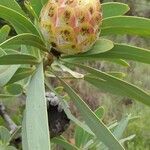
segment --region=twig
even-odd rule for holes
[[[4,105],[1,101],[0,103],[0,115],[5,121],[11,131],[10,132],[10,133],[14,133],[17,128],[17,126],[7,113],[5,110],[5,106]]]

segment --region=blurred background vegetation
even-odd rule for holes
[[[125,115],[130,113],[133,117],[137,116],[136,120],[132,120],[129,124],[127,129],[124,134],[124,136],[129,136],[136,133],[136,136],[132,141],[126,142],[125,147],[128,150],[150,150],[150,118],[149,120],[150,109],[146,106],[125,97],[124,98],[101,92],[92,86],[83,82],[70,81],[75,88],[76,86],[76,90],[94,111],[99,105],[104,106],[105,110],[105,114],[103,120],[107,124],[108,124],[115,120],[119,120]],[[111,64],[102,60],[101,62],[92,62],[90,65],[98,69],[109,71],[109,72],[114,71],[123,71],[126,75],[124,79],[147,90],[150,93],[150,68],[148,65],[129,61],[130,66],[126,68],[116,64]],[[150,18],[150,0],[141,0],[143,1],[135,0],[113,0],[116,2],[123,2],[129,5],[130,9],[128,15],[144,16],[145,17]],[[110,38],[117,42],[127,43],[132,45],[139,46],[150,49],[150,39],[146,38],[141,38],[134,36],[124,36],[123,38],[119,36],[112,36]],[[19,100],[8,100],[4,102],[7,104],[7,108],[8,112],[13,112],[11,116],[17,124],[21,124],[21,120],[22,116],[20,112],[22,111],[18,108],[22,102]],[[69,138],[71,139],[73,132],[74,128],[72,126],[66,133]],[[80,117],[74,106],[70,105],[72,106],[74,111],[73,112],[76,116]],[[4,124],[3,120],[0,117],[0,125]],[[101,2],[109,2],[112,0],[101,0]],[[21,0],[17,1],[21,3]],[[0,26],[3,24],[1,22]]]

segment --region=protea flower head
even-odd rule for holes
[[[99,32],[100,34],[99,28],[102,18],[101,10],[101,6],[99,0],[49,0],[47,4],[44,7],[41,12],[40,19],[40,27],[44,37],[49,44],[56,50],[62,53],[67,54],[73,54],[82,53],[89,50],[95,42],[98,37],[99,37]]]

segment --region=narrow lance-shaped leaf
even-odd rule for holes
[[[6,90],[8,94],[9,93],[11,95],[17,95],[15,96],[20,95],[23,93],[23,86],[21,84],[15,83],[14,84],[8,85],[5,86],[5,92]]]
[[[20,51],[12,49],[3,49],[1,48],[5,53],[6,54],[10,55],[11,54],[21,54]]]
[[[6,56],[6,53],[1,47],[0,50],[0,57],[4,56],[5,54]]]
[[[77,147],[81,148],[82,144],[83,144],[83,140],[85,140],[84,134],[85,134],[85,130],[82,128],[78,126],[76,126],[76,128],[75,128],[75,135],[74,136],[75,136],[74,138],[75,138],[75,144]],[[90,135],[88,134],[88,135]],[[86,132],[87,133],[87,132]],[[84,139],[83,139],[84,138]]]
[[[49,0],[41,0],[42,5],[44,6],[48,1]]]
[[[10,8],[20,13],[25,16],[26,16],[26,15],[19,5],[16,1],[17,0],[0,0],[0,5],[2,5],[6,7]]]
[[[121,139],[125,130],[126,129],[131,118],[131,115],[126,115],[128,116],[124,116],[121,120],[122,121],[118,122],[113,132],[114,135],[120,142],[121,143],[123,144],[125,141],[133,139],[135,136],[136,135],[132,135],[128,137]],[[109,150],[108,149],[104,144],[100,143],[99,142],[98,148],[99,146],[99,149],[105,150]]]
[[[122,138],[123,134],[123,133],[125,130],[127,126],[130,119],[131,115],[129,115],[127,116],[122,118],[120,122],[119,122],[117,127],[115,128],[113,133],[114,135],[118,140]]]
[[[7,85],[10,84],[14,83],[15,82],[19,81],[28,77],[34,73],[35,69],[33,68],[19,68],[15,73],[12,78],[11,78],[7,84]]]
[[[23,115],[22,128],[21,132],[22,138],[22,146],[23,150],[29,150],[29,145],[27,137],[27,133],[26,122],[26,111],[24,111]]]
[[[113,63],[115,63],[122,66],[126,67],[130,67],[130,65],[126,60],[122,59],[115,59],[107,58],[109,59],[104,59],[105,61],[109,61]]]
[[[130,8],[129,7],[127,4],[115,2],[106,2],[108,3],[104,3],[102,4],[103,18],[106,18],[114,16],[118,16],[123,15],[128,12]]]
[[[117,16],[115,17],[110,17],[103,20],[103,23],[101,27],[101,36],[115,34],[113,35],[120,34],[137,35],[142,36],[148,36],[146,37],[150,36],[150,19],[140,17],[126,16]]]
[[[121,142],[122,144],[126,142],[126,141],[130,141],[137,136],[134,134],[132,135],[131,135],[127,137],[120,140],[120,144]]]
[[[61,137],[56,137],[52,139],[52,142],[59,145],[67,150],[79,150],[76,146],[70,143],[63,138]]]
[[[104,107],[98,107],[95,111],[96,116],[102,120],[102,119],[104,115],[105,110]]]
[[[103,123],[102,121],[98,119],[98,118],[87,105],[73,90],[69,85],[60,79],[61,82],[64,87],[64,88],[70,97],[72,99],[79,110],[85,121],[90,128],[95,134],[99,140],[100,140],[107,146],[112,150],[122,150],[124,149],[115,138]]]
[[[12,146],[8,146],[0,145],[0,149],[3,150],[18,150],[16,148]]]
[[[50,139],[48,126],[48,122],[47,107],[45,95],[44,78],[43,67],[43,63],[41,63],[38,67],[36,72],[33,76],[31,80],[27,90],[26,109],[26,126],[27,142],[23,142],[26,143],[28,143],[28,146],[29,150],[50,150]]]
[[[31,21],[21,14],[14,10],[4,6],[0,5],[0,18],[4,18],[3,19],[8,21],[9,22],[10,22],[17,32],[18,33],[31,33],[35,34],[39,36],[39,34],[36,28]]]
[[[89,60],[87,61],[94,60],[101,60],[106,59],[107,61],[107,59],[111,61],[112,58],[112,61],[119,59],[123,59],[137,61],[144,63],[150,64],[150,50],[145,49],[143,48],[132,46],[125,44],[115,44],[114,48],[111,48],[113,49],[107,52],[102,53],[93,55],[87,55],[83,54],[72,56],[65,56],[61,58],[71,61],[69,62],[73,61],[75,62],[80,61],[84,61]]]
[[[5,48],[11,48],[12,45],[27,45],[39,48],[39,49],[44,51],[48,51],[44,43],[38,36],[28,33],[23,33],[25,34],[21,34],[14,36],[0,44],[0,47]]]
[[[21,53],[23,53],[31,55],[37,58],[37,59],[41,59],[42,55],[41,57],[41,51],[39,49],[32,46],[21,45]]]
[[[0,139],[2,143],[2,144],[7,145],[9,142],[11,135],[8,129],[2,126],[0,126]]]
[[[126,74],[122,72],[105,72],[107,73],[118,78],[122,79],[126,77]]]
[[[0,30],[0,43],[1,43],[6,40],[7,37],[10,31],[10,27],[7,25],[3,26]]]
[[[94,55],[90,57],[95,57],[95,59],[100,58],[106,58],[107,60],[107,58],[111,59],[109,58],[116,59],[123,59],[136,61],[144,63],[150,64],[150,50],[138,47],[132,46],[125,44],[115,44],[114,48],[110,51],[108,52],[95,55]]]
[[[85,146],[90,140],[91,139],[95,138],[95,136],[91,136],[89,133],[84,130],[85,129],[78,126],[76,126],[75,131],[75,141],[76,145],[82,149],[82,148],[85,149],[82,147],[86,147]],[[97,117],[102,120],[102,118],[104,114],[104,108],[102,107],[98,107],[100,108],[97,108],[94,112]]]
[[[39,18],[35,12],[32,6],[31,7],[31,2],[29,1],[24,1],[24,5],[27,11],[28,11],[29,17],[30,15],[33,19],[34,17],[34,23],[36,23],[36,21],[39,21]]]
[[[30,0],[31,5],[37,16],[41,15],[40,14],[40,12],[43,6],[42,1],[43,0]]]
[[[112,76],[108,74],[93,68],[78,64],[73,64],[79,67],[92,74],[92,77],[91,75],[87,75],[84,77],[85,81],[87,81],[97,87],[104,91],[111,92],[111,93],[123,96],[126,96],[130,98],[138,101],[149,106],[150,106],[150,95],[144,91],[134,85],[131,84],[127,82]]]
[[[7,66],[1,66],[0,64],[0,87],[3,87],[6,83],[7,85],[7,83],[12,77],[19,67],[19,65]],[[0,59],[1,61],[1,57]]]
[[[99,78],[95,77],[87,76],[85,76],[85,81],[87,81],[96,87],[100,89],[102,90],[100,91],[108,92],[112,93],[112,94],[124,96],[128,97],[134,100],[136,100],[146,105],[150,106],[150,95],[139,88],[135,86],[124,81],[121,81],[118,79],[117,78],[116,82],[112,82],[115,80],[112,79],[112,81],[110,79],[102,80],[101,80],[99,75]],[[113,77],[114,79],[113,75],[111,78]],[[119,80],[118,82],[117,80],[118,80]]]
[[[39,60],[33,56],[29,55],[21,54],[13,54],[9,55],[5,55],[1,57],[0,58],[0,65],[8,65],[23,64],[34,64],[32,65],[37,64],[39,63]]]
[[[77,62],[86,62],[87,60],[90,61],[94,60],[97,61],[97,60],[106,61],[117,64],[118,65],[120,65],[124,67],[129,67],[130,66],[128,62],[122,59],[118,59],[104,58],[96,58],[96,59],[92,56],[94,55],[91,55],[83,57],[76,57],[75,55],[73,56],[62,56],[62,58],[60,59],[65,60],[76,63]]]
[[[118,124],[116,128],[114,129],[113,134],[119,141],[122,137],[124,132],[127,127],[128,123],[130,119],[130,115],[127,116],[122,118],[120,122]],[[102,148],[102,150],[108,150],[108,148],[104,145],[100,143],[99,146],[99,148]]]

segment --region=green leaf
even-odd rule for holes
[[[29,146],[27,137],[27,133],[26,122],[26,111],[24,111],[23,115],[22,128],[21,132],[22,138],[22,146],[23,150],[29,150]]]
[[[11,146],[4,145],[0,145],[0,150],[17,150],[15,147]]]
[[[40,12],[43,6],[42,0],[30,0],[31,5],[37,16],[41,15],[40,14]]]
[[[10,38],[10,39],[7,40],[0,44],[0,47],[5,48],[11,48],[12,45],[26,45],[33,46],[39,48],[39,49],[44,51],[48,51],[44,43],[38,36],[28,33],[23,33],[25,34],[20,34]]]
[[[48,1],[49,0],[41,0],[42,5],[45,5]]]
[[[100,119],[102,120],[104,113],[105,112],[104,107],[98,107],[95,111],[95,115]]]
[[[3,87],[6,83],[7,85],[7,83],[12,77],[19,67],[19,65],[9,66],[1,66],[0,64],[0,87]],[[1,62],[1,58],[0,56],[0,60]]]
[[[102,121],[98,119],[98,118],[87,105],[73,90],[69,85],[60,79],[62,84],[64,87],[64,88],[70,97],[74,102],[77,108],[78,108],[86,123],[97,137],[100,141],[101,141],[112,150],[120,150],[124,149],[115,138],[108,129],[103,123]]]
[[[134,134],[132,135],[131,135],[127,137],[120,140],[120,143],[125,143],[123,142],[129,141],[136,137],[136,135]]]
[[[131,84],[127,82],[112,76],[108,74],[93,68],[78,64],[73,64],[79,67],[92,74],[94,76],[86,75],[85,75],[84,79],[98,88],[99,88],[103,91],[112,93],[117,95],[126,96],[130,98],[138,101],[149,106],[150,106],[150,95],[144,91],[134,85]]]
[[[115,128],[113,133],[114,135],[118,140],[121,139],[126,128],[130,119],[130,115],[129,115],[125,117],[121,119],[121,120],[118,124],[116,128]]]
[[[6,127],[0,126],[0,141],[5,145],[7,145],[9,142],[11,135],[9,131],[7,130],[9,129],[4,128]]]
[[[17,0],[0,0],[0,5],[10,8],[18,12],[19,13],[20,13],[25,16],[26,16],[26,15],[19,5],[16,1]]]
[[[111,50],[114,46],[113,42],[109,40],[100,38],[101,39],[97,40],[93,47],[92,47],[90,51],[89,49],[89,51],[84,53],[83,55],[95,54],[100,53],[101,53]]]
[[[3,145],[0,140],[0,150],[5,150],[6,146],[7,145]]]
[[[82,149],[87,142],[93,137],[95,137],[95,135],[92,135],[85,131],[84,128],[77,125],[75,129],[75,145],[81,149]]]
[[[104,59],[105,61],[109,61],[113,63],[115,63],[122,66],[126,67],[130,67],[130,64],[126,61],[122,59],[114,59],[108,58],[110,59]]]
[[[127,4],[116,2],[106,2],[108,3],[103,3],[102,6],[103,18],[106,18],[114,16],[118,16],[123,15],[128,12],[130,8],[129,7]]]
[[[10,31],[10,27],[7,25],[3,26],[0,30],[0,43],[1,43],[7,39],[5,38],[7,38]]]
[[[21,45],[21,52],[27,54],[31,55],[37,58],[37,59],[41,59],[41,55],[45,53],[42,52],[41,54],[41,51],[37,48],[30,46]]]
[[[150,19],[140,17],[130,16],[119,16],[115,17],[112,17],[104,19],[103,22],[102,26],[100,27],[101,29],[101,36],[109,35],[114,34],[114,35],[119,34],[137,35],[142,36],[150,36]]]
[[[56,137],[52,139],[52,142],[59,145],[65,149],[68,150],[79,150],[76,146],[68,142],[68,141],[61,137]]]
[[[119,123],[118,122],[117,128],[116,126],[113,132],[113,134],[119,141],[122,137],[124,132],[127,127],[128,124],[131,117],[131,115],[126,115],[128,116],[123,117]],[[108,150],[108,148],[104,145],[100,145],[101,148],[102,146],[102,150]]]
[[[9,22],[10,22],[17,32],[18,33],[31,33],[35,34],[39,36],[39,34],[36,28],[31,21],[21,14],[12,9],[8,8],[4,6],[0,5],[0,18],[2,18],[8,21]]]
[[[34,21],[39,21],[39,19],[37,15],[33,9],[31,5],[30,1],[26,1],[28,0],[24,1],[24,6],[28,13],[28,15],[32,18],[34,18]]]
[[[5,87],[5,90],[11,95],[19,95],[23,92],[23,88],[22,85],[18,84],[14,83],[16,84],[12,84]]]
[[[11,146],[7,146],[4,150],[17,150],[15,147]]]
[[[75,128],[75,145],[80,148],[81,148],[81,147],[83,143],[83,138],[85,131],[86,130],[82,130],[84,129],[78,126]]]
[[[0,50],[2,50],[6,53],[4,54],[20,54],[20,52],[16,50],[12,49],[1,49]]]
[[[5,54],[6,56],[6,52],[2,49],[0,47],[0,57],[4,56]]]
[[[13,54],[11,55],[5,55],[1,57],[0,58],[0,65],[10,65],[14,64],[12,65],[19,64],[34,64],[32,65],[40,63],[39,62],[36,58],[30,55],[20,54]]]
[[[75,142],[78,147],[82,147],[81,146],[83,147],[87,144],[90,139],[94,137],[95,139],[95,136],[91,136],[89,133],[84,130],[85,129],[78,126],[75,128]],[[94,112],[96,116],[100,119],[102,119],[102,118],[104,114],[104,108],[102,107],[98,107],[100,108],[97,108]]]
[[[8,84],[12,84],[13,83],[21,80],[26,78],[30,76],[34,73],[35,69],[33,68],[19,68],[15,73],[12,78],[11,78],[7,84],[8,86]]]
[[[105,53],[100,54],[91,56],[92,57],[96,58],[94,59],[100,58],[119,59],[123,59],[136,61],[144,63],[150,64],[150,50],[145,49],[143,48],[132,46],[125,44],[115,44],[114,48],[110,51]]]
[[[107,59],[105,60],[115,61],[113,60],[117,61],[117,59],[123,59],[136,61],[144,63],[150,64],[150,50],[145,49],[143,48],[132,46],[125,44],[115,44],[114,48],[111,50],[107,52],[102,53],[93,55],[86,55],[82,54],[73,56],[67,56],[65,57],[64,55],[63,59],[69,60],[70,62],[73,61],[71,62],[79,61],[96,60],[102,60]]]
[[[29,149],[30,150],[50,150],[50,139],[48,125],[47,107],[45,95],[44,78],[43,67],[43,63],[41,63],[38,67],[36,73],[33,75],[31,80],[28,86],[27,92],[26,107],[26,127],[27,141]]]
[[[109,74],[115,77],[122,79],[126,77],[126,74],[122,72],[106,72]]]

